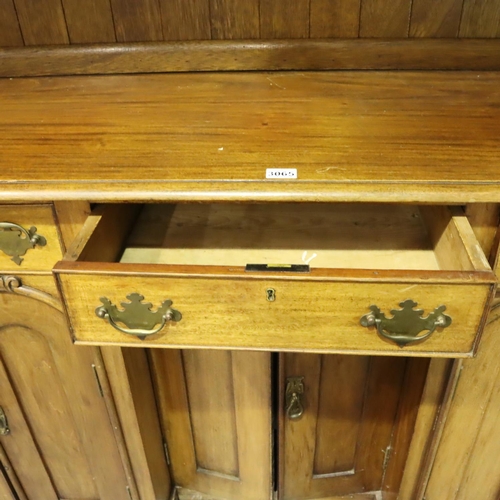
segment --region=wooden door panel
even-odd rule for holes
[[[263,500],[271,497],[271,407],[270,384],[270,354],[250,352],[179,350],[150,350],[151,358],[161,417],[168,445],[174,482],[179,486],[216,497],[239,500]]]
[[[281,355],[283,385],[288,377],[304,377],[304,414],[300,420],[291,420],[281,410],[282,469],[283,477],[282,488],[284,500],[330,497],[380,490],[384,471],[384,450],[389,448],[404,376],[406,360],[374,357],[299,354],[291,353]]]
[[[193,441],[198,467],[208,473],[224,475],[238,481],[238,461],[235,396],[232,373],[232,356],[230,351],[201,352],[184,351],[183,358],[193,436]]]
[[[0,358],[0,385],[1,389],[0,404],[6,416],[11,434],[0,437],[0,442],[12,465],[28,497],[38,497],[50,500],[57,500],[58,496],[52,485],[47,471],[39,454],[36,444],[33,439],[29,428],[8,377],[3,363]]]
[[[4,475],[0,464],[0,500],[16,500],[12,491]]]
[[[313,473],[314,477],[326,477],[336,475],[350,475],[355,468],[356,448],[362,417],[364,387],[368,365],[366,357],[335,356],[330,362],[320,363],[320,375],[318,397],[317,421]],[[342,443],[342,446],[332,446],[332,443]],[[325,397],[329,392],[332,397]],[[332,388],[332,381],[336,382]]]
[[[26,297],[0,294],[0,304],[2,315],[0,326],[0,357],[3,361],[2,382],[0,386],[0,404],[6,404],[19,429],[2,438],[2,443],[28,498],[46,498],[120,500],[128,500],[127,484],[116,444],[104,403],[99,393],[92,369],[93,358],[90,349],[73,347],[62,314],[48,305]],[[41,497],[42,486],[48,492]]]
[[[3,465],[0,460],[0,500],[17,500],[8,478],[7,474]]]
[[[21,400],[22,410],[29,421],[29,425],[43,456],[58,495],[63,498],[98,498],[89,465],[87,461],[79,438],[69,402],[62,387],[64,383],[57,370],[57,365],[47,341],[39,332],[32,331],[20,326],[11,326],[2,328],[2,336],[0,340],[0,351],[7,367],[14,390]],[[23,477],[18,473],[24,486],[31,476]],[[29,349],[19,350],[21,345],[31,345]],[[15,348],[21,356],[13,356]],[[9,340],[13,337],[17,337],[15,343]],[[24,455],[20,450],[19,459]]]

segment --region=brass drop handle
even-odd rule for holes
[[[285,410],[287,417],[291,420],[298,420],[304,415],[304,407],[302,399],[304,392],[304,377],[290,377],[286,379],[285,404]]]
[[[37,233],[37,228],[33,226],[28,230],[17,224],[8,222],[0,222],[0,250],[12,257],[12,261],[20,266],[23,260],[21,257],[25,255],[28,250],[33,248],[37,245],[40,246],[44,246],[48,243],[45,238]]]
[[[446,306],[442,305],[438,307],[426,317],[422,318],[424,311],[419,309],[414,309],[418,304],[410,299],[400,303],[402,310],[391,310],[392,318],[387,318],[383,312],[375,305],[370,306],[371,313],[365,315],[360,319],[360,324],[365,327],[375,326],[379,335],[384,338],[396,344],[401,348],[413,343],[422,342],[428,338],[439,328],[447,328],[452,322],[452,318],[444,313]],[[418,335],[425,330],[426,334]]]
[[[0,436],[5,436],[9,434],[10,434],[10,427],[9,429],[7,418],[2,407],[0,407]]]
[[[122,333],[135,336],[142,340],[149,336],[155,335],[161,331],[169,321],[179,322],[182,318],[182,314],[169,306],[173,305],[171,300],[165,300],[159,308],[155,311],[151,310],[152,304],[142,302],[145,297],[137,293],[132,293],[126,296],[130,302],[126,303],[121,303],[123,310],[119,310],[108,298],[104,297],[100,299],[103,305],[96,308],[95,313],[98,317],[104,319],[114,328]],[[123,323],[125,327],[118,324]]]

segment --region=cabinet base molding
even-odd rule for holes
[[[225,500],[223,499],[205,495],[192,490],[187,489],[183,488],[176,488],[174,491],[170,500]],[[370,492],[363,494],[358,494],[343,496],[339,497],[339,496],[323,498],[313,499],[312,500],[382,500],[382,492]]]

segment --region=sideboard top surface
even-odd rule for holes
[[[26,78],[0,80],[0,201],[19,201],[73,199],[104,200],[156,200],[379,201],[457,203],[500,200],[500,72],[349,72],[254,72]],[[297,168],[297,179],[277,180],[266,179],[266,168]]]

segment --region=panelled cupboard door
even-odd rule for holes
[[[92,352],[88,348],[80,349],[72,345],[62,313],[50,305],[35,299],[8,293],[0,293],[0,405],[7,416],[10,433],[0,437],[0,443],[27,497],[38,500],[129,500],[126,480],[112,429],[103,399],[99,393],[92,366],[93,360]]]
[[[285,405],[281,420],[282,460],[281,470],[283,478],[281,500],[289,500],[329,498],[381,490],[384,471],[384,456],[390,445],[403,382],[406,360],[380,357],[303,354],[281,354],[284,388],[291,377],[303,377],[303,394],[297,394],[303,406],[303,415],[297,419],[291,419]]]
[[[150,353],[160,413],[171,462],[171,470],[175,484],[180,487],[213,497],[228,500],[265,500],[271,498],[272,488],[271,446],[271,389],[270,354],[265,352],[151,349]]]
[[[23,482],[23,488],[29,492],[35,492],[40,498],[57,500],[58,496],[53,486],[47,470],[39,453],[29,427],[9,379],[4,363],[0,360],[0,395],[1,407],[9,427],[9,434],[1,437],[0,441],[14,468],[16,475],[20,477]]]
[[[17,500],[11,487],[8,482],[6,474],[4,468],[0,462],[0,500]]]

